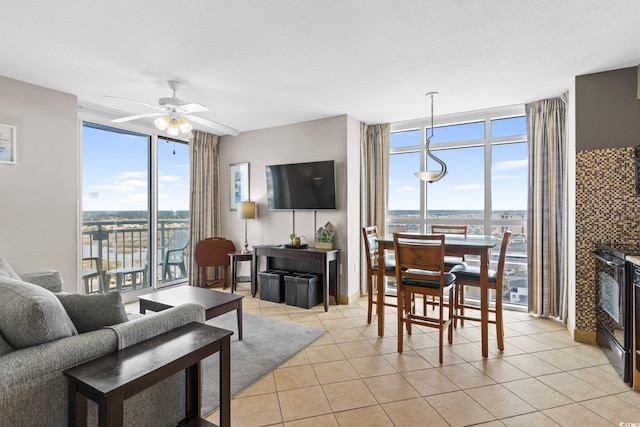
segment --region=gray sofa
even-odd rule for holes
[[[189,304],[128,320],[119,294],[99,297],[61,293],[63,282],[58,273],[54,271],[17,275],[0,258],[0,426],[68,426],[67,378],[62,374],[64,370],[191,322],[204,322],[204,310],[199,304]],[[127,426],[173,426],[184,417],[185,396],[184,373],[179,373],[125,401],[124,418]],[[89,400],[89,425],[97,425],[97,405]],[[106,326],[95,324],[100,317]],[[69,323],[63,312],[68,312]],[[56,328],[49,327],[52,322]]]

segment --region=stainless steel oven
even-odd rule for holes
[[[597,342],[607,356],[609,360],[624,382],[631,384],[632,380],[632,312],[632,264],[625,261],[625,256],[638,249],[634,246],[610,244],[606,245],[598,245],[592,253],[595,259],[596,325],[596,334]]]

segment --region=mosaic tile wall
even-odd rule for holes
[[[576,157],[576,330],[595,332],[595,313],[594,260],[590,253],[596,242],[615,242],[640,244],[640,197],[636,193],[635,186],[634,147],[578,151]]]

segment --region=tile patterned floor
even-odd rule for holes
[[[603,426],[640,425],[640,393],[634,392],[619,379],[598,347],[574,342],[564,326],[553,320],[538,319],[521,312],[505,311],[505,352],[498,352],[495,340],[490,338],[490,358],[481,358],[480,331],[477,323],[469,322],[455,331],[453,345],[445,344],[444,364],[438,364],[437,330],[427,328],[414,328],[413,336],[405,338],[405,352],[397,354],[395,308],[387,308],[385,337],[378,338],[374,319],[371,325],[366,324],[366,297],[348,305],[330,306],[328,313],[320,306],[309,310],[261,301],[258,297],[252,298],[245,284],[240,284],[239,293],[245,294],[244,311],[325,329],[329,332],[232,400],[232,425],[239,427],[264,426],[300,427],[313,426],[482,426]],[[219,414],[215,411],[207,420],[217,424]]]

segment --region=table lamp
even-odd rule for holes
[[[239,202],[237,211],[239,219],[245,219],[245,234],[244,249],[241,253],[249,253],[248,247],[247,236],[247,219],[255,219],[256,207],[255,202],[251,201],[243,201]]]

